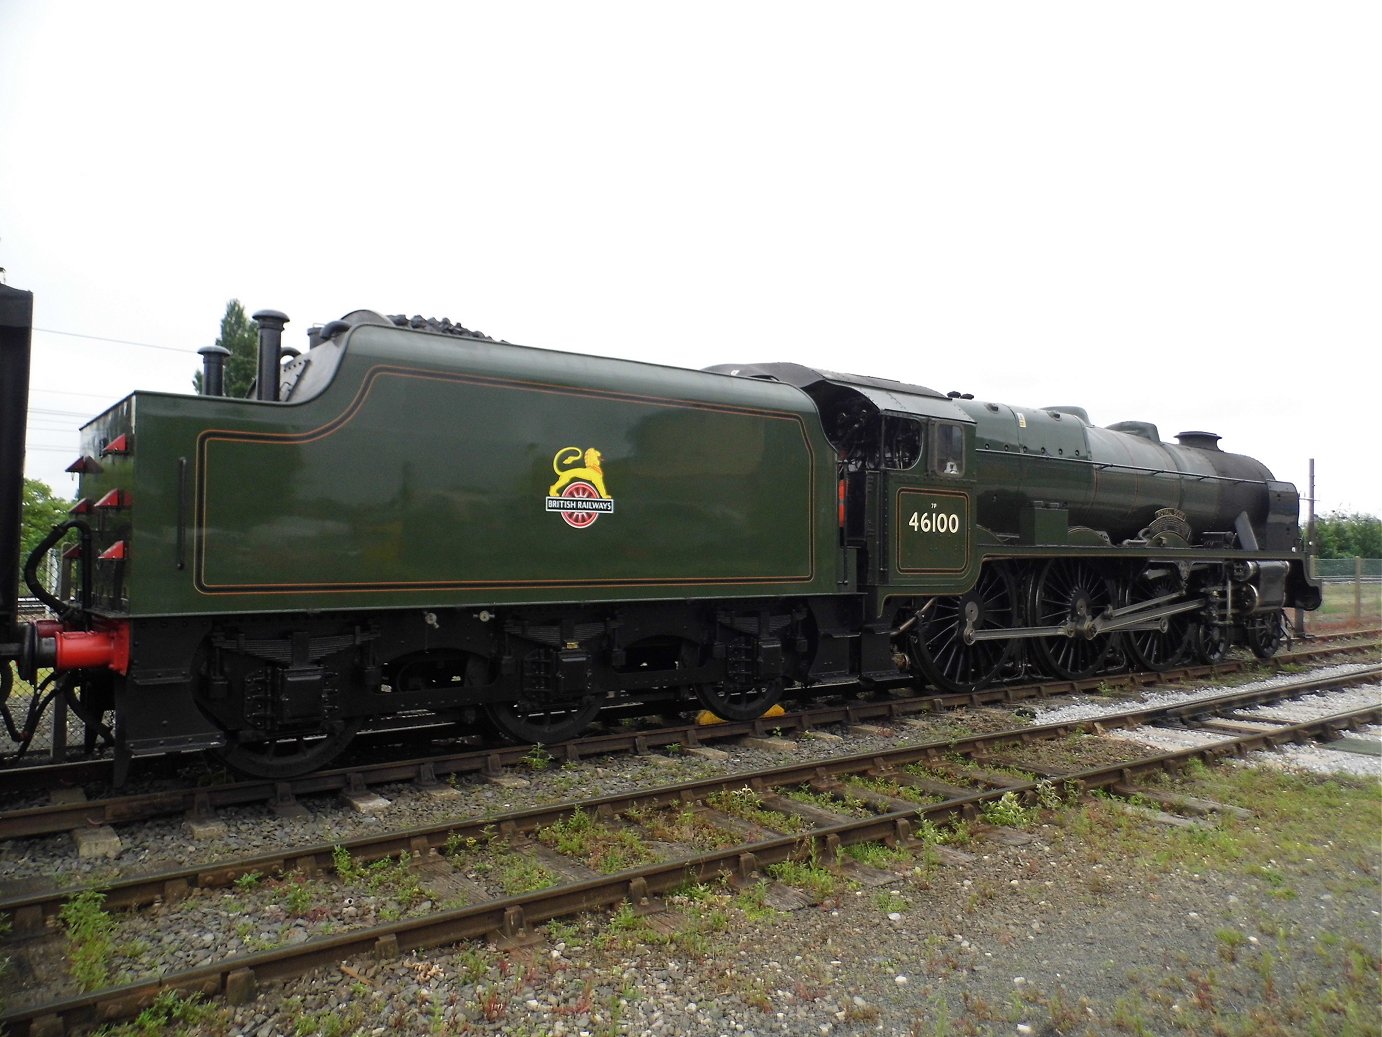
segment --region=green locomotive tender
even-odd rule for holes
[[[247,774],[276,777],[321,767],[365,724],[400,714],[484,722],[509,738],[548,743],[577,736],[611,702],[675,711],[694,701],[727,719],[758,717],[784,694],[853,680],[914,679],[941,689],[967,690],[1029,670],[1080,677],[1114,666],[1166,667],[1192,654],[1212,660],[1236,642],[1268,657],[1286,637],[1283,609],[1318,607],[1300,552],[1297,492],[1252,459],[1219,451],[1213,435],[1186,432],[1173,447],[1143,422],[1096,429],[1079,408],[1018,409],[895,382],[779,364],[698,371],[512,346],[442,323],[357,312],[313,332],[307,353],[281,349],[282,314],[261,312],[260,387],[252,400],[219,396],[219,356],[207,349],[206,396],[135,392],[84,427],[78,505],[45,546],[71,538],[69,587],[57,598],[34,586],[60,618],[21,624],[12,593],[0,607],[0,656],[31,680],[46,667],[92,726],[113,710],[117,759],[210,746]],[[27,367],[26,294],[0,288],[0,342]],[[18,551],[5,531],[6,566]]]

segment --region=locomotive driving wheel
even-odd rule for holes
[[[1255,617],[1249,623],[1246,630],[1248,646],[1256,657],[1264,660],[1272,658],[1287,639],[1287,621],[1283,610],[1276,610],[1270,613]]]
[[[1031,624],[1039,628],[1069,624],[1071,636],[1041,637],[1032,639],[1033,651],[1038,663],[1048,674],[1066,680],[1082,679],[1095,673],[1103,664],[1112,640],[1111,634],[1093,634],[1092,621],[1115,601],[1113,583],[1086,562],[1076,559],[1056,558],[1050,560],[1039,572],[1033,584],[1031,599]]]
[[[216,751],[230,768],[250,778],[275,779],[295,777],[325,767],[350,745],[361,724],[361,717],[337,721],[330,726],[331,730],[257,739],[229,734],[227,745]]]
[[[1168,670],[1183,660],[1190,650],[1192,625],[1185,613],[1167,617],[1165,630],[1131,630],[1126,632],[1125,637],[1129,651],[1138,667],[1145,670],[1160,671]],[[1173,563],[1149,562],[1140,567],[1128,584],[1126,596],[1128,605],[1133,605],[1174,594],[1181,595],[1185,588],[1179,569]]]
[[[906,637],[906,648],[915,668],[933,686],[952,692],[968,693],[986,685],[999,674],[1015,647],[1015,639],[984,640],[966,643],[964,635],[971,622],[975,631],[1009,629],[1017,624],[1016,584],[1006,567],[998,565],[984,566],[974,587],[963,595],[931,599],[916,615]]]

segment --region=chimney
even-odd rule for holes
[[[262,310],[253,314],[253,318],[259,325],[259,346],[257,376],[257,399],[265,401],[278,401],[282,330],[289,320],[286,314],[275,310]]]

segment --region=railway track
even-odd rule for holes
[[[328,794],[362,794],[371,786],[408,782],[426,788],[454,778],[472,775],[497,775],[522,765],[531,753],[529,746],[467,747],[420,757],[366,761],[281,781],[227,781],[193,787],[181,785],[128,794],[109,793],[90,800],[80,794],[42,803],[34,794],[59,789],[109,787],[110,761],[92,760],[0,770],[0,840],[57,834],[181,814],[193,822],[211,821],[218,809],[264,803],[278,810],[291,810],[301,797]],[[693,722],[656,727],[620,726],[576,740],[544,747],[554,758],[566,762],[615,753],[647,753],[670,748],[687,749],[775,733],[794,734],[835,725],[886,724],[947,709],[1009,705],[1095,691],[1132,690],[1154,683],[1201,680],[1236,673],[1262,664],[1230,659],[1213,666],[1191,666],[1160,673],[1130,673],[1076,681],[1052,680],[1005,685],[971,693],[895,697],[884,692],[869,699],[846,697],[841,701],[797,710],[774,717],[706,725]],[[1323,645],[1279,657],[1276,668],[1340,658],[1377,648],[1372,644]],[[4,802],[28,794],[28,806],[4,806]]]
[[[868,885],[872,870],[845,862],[839,851],[850,843],[879,841],[910,847],[922,825],[978,816],[994,801],[1028,804],[1095,789],[1130,792],[1139,780],[1197,759],[1208,761],[1304,739],[1336,737],[1346,729],[1382,720],[1380,705],[1234,735],[1212,744],[1146,756],[1129,743],[1127,757],[1096,766],[1072,769],[1030,764],[996,770],[994,760],[1072,735],[1155,724],[1225,725],[1222,716],[1265,702],[1379,679],[1382,666],[1352,673],[1062,723],[1028,727],[795,764],[405,831],[124,880],[104,887],[107,907],[135,910],[156,903],[169,905],[264,874],[291,873],[347,888],[377,862],[401,858],[415,862],[421,878],[455,892],[456,906],[265,950],[60,1000],[16,1006],[0,1019],[13,1035],[62,1033],[79,1026],[126,1017],[167,989],[245,1000],[260,986],[360,955],[388,955],[483,936],[516,942],[549,919],[626,902],[637,912],[660,911],[659,897],[686,883],[728,877],[731,882],[754,883],[785,862],[806,859],[825,862]],[[43,940],[64,904],[80,891],[66,890],[7,897],[0,906],[14,921],[20,956],[26,940]],[[473,879],[501,851],[547,866],[551,882],[513,894]],[[657,848],[656,860],[600,860],[589,847],[627,845],[630,832],[636,845]],[[796,888],[770,882],[766,894],[789,906],[808,902]]]

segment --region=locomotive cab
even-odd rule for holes
[[[803,390],[817,404],[828,439],[836,452],[839,482],[841,544],[858,579],[854,584],[870,593],[872,615],[884,614],[889,596],[918,593],[961,593],[973,584],[978,568],[975,521],[975,421],[950,396],[922,386],[877,378],[818,371],[790,363],[711,369],[726,373],[787,382]]]

